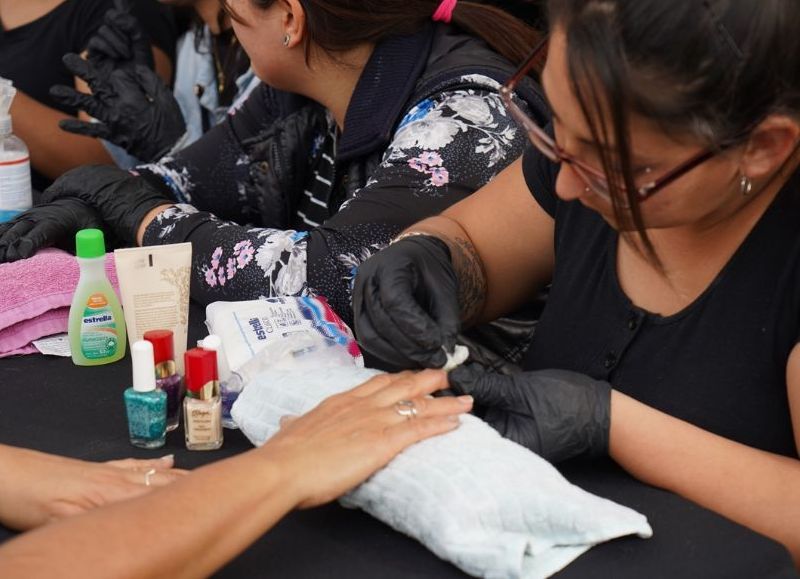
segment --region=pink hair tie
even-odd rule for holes
[[[451,22],[453,13],[457,4],[457,0],[442,0],[432,17],[433,21],[437,21],[447,23]]]

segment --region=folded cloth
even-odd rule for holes
[[[79,279],[80,271],[75,257],[64,251],[50,248],[40,251],[31,258],[10,263],[0,264],[0,357],[17,354],[37,352],[35,348],[28,346],[33,340],[49,335],[66,332],[68,328],[68,311]],[[106,273],[115,291],[119,294],[119,286],[114,265],[113,254],[109,253],[106,257]]]
[[[633,533],[645,539],[653,534],[646,518],[633,510],[588,493],[568,482],[549,462],[502,436],[481,420],[467,414],[457,430],[421,442],[403,451],[390,464],[340,500],[346,506],[357,507],[426,545],[431,551],[473,576],[495,578],[539,578],[554,574],[596,544]],[[256,445],[261,445],[278,431],[281,416],[305,414],[326,397],[358,385],[380,372],[356,367],[282,369],[271,367],[250,378],[231,412],[243,432]]]
[[[38,353],[39,351],[34,345],[30,344],[21,348],[7,351],[0,352],[0,358],[13,357],[11,356],[34,354]]]
[[[6,328],[0,330],[0,358],[24,353],[37,353],[36,349],[31,342],[45,336],[66,332],[68,327],[69,307],[60,307],[45,312],[31,319],[24,320]]]

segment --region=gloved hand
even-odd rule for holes
[[[66,119],[59,122],[59,126],[65,131],[108,140],[145,162],[157,160],[170,151],[186,132],[186,127],[181,110],[171,91],[151,68],[138,64],[113,69],[106,73],[99,70],[91,63],[74,54],[66,54],[63,60],[67,68],[76,76],[86,81],[92,91],[91,95],[80,93],[72,87],[61,85],[52,86],[49,93],[54,99],[64,105],[82,110],[99,122],[94,123],[73,119]]]
[[[450,389],[459,395],[468,394],[474,397],[475,405],[484,407],[484,420],[504,436],[526,447],[551,462],[557,462],[581,455],[597,456],[608,453],[610,421],[611,384],[575,372],[560,370],[544,370],[505,375],[490,373],[477,365],[464,365],[449,373]]]
[[[120,241],[130,244],[135,244],[139,227],[145,216],[155,207],[174,203],[161,192],[148,183],[144,178],[138,177],[111,165],[100,165],[96,166],[83,166],[69,171],[61,176],[48,188],[42,193],[42,202],[47,203],[63,199],[76,198],[96,209],[106,226]]]
[[[150,44],[144,33],[137,19],[131,12],[131,6],[128,0],[115,0],[114,7],[108,10],[104,17],[104,23],[90,39],[87,46],[87,58],[97,69],[105,71],[105,75],[110,74],[111,70],[128,65],[138,64],[154,69],[154,59]]]
[[[360,344],[370,353],[395,366],[405,368],[420,367],[441,368],[446,362],[445,350],[452,353],[460,326],[460,312],[457,295],[458,282],[450,260],[450,250],[443,241],[433,236],[415,235],[399,240],[366,261],[359,266],[354,285],[353,299],[355,331]]]
[[[78,199],[66,198],[42,205],[38,205],[20,214],[10,221],[0,224],[0,262],[11,262],[31,257],[40,249],[52,246],[74,252],[74,238],[77,231],[87,228],[102,228],[103,224],[98,212]]]

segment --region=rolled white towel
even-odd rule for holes
[[[645,539],[653,534],[646,518],[635,511],[586,492],[568,482],[551,464],[523,447],[504,438],[477,417],[464,415],[460,429],[420,442],[405,450],[380,471],[340,500],[345,506],[359,507],[398,530],[420,541],[434,553],[475,577],[536,579],[554,574],[596,544],[633,533]],[[261,445],[278,431],[281,416],[303,414],[331,395],[354,387],[380,372],[356,367],[339,367],[321,371],[268,369],[251,380],[233,407],[233,417],[254,445]]]

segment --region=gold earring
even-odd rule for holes
[[[741,194],[745,197],[749,196],[752,191],[752,186],[753,188],[752,182],[746,175],[742,175],[740,182],[740,190]]]
[[[291,39],[291,38],[289,34],[286,34],[283,39],[283,46],[287,48]]]

